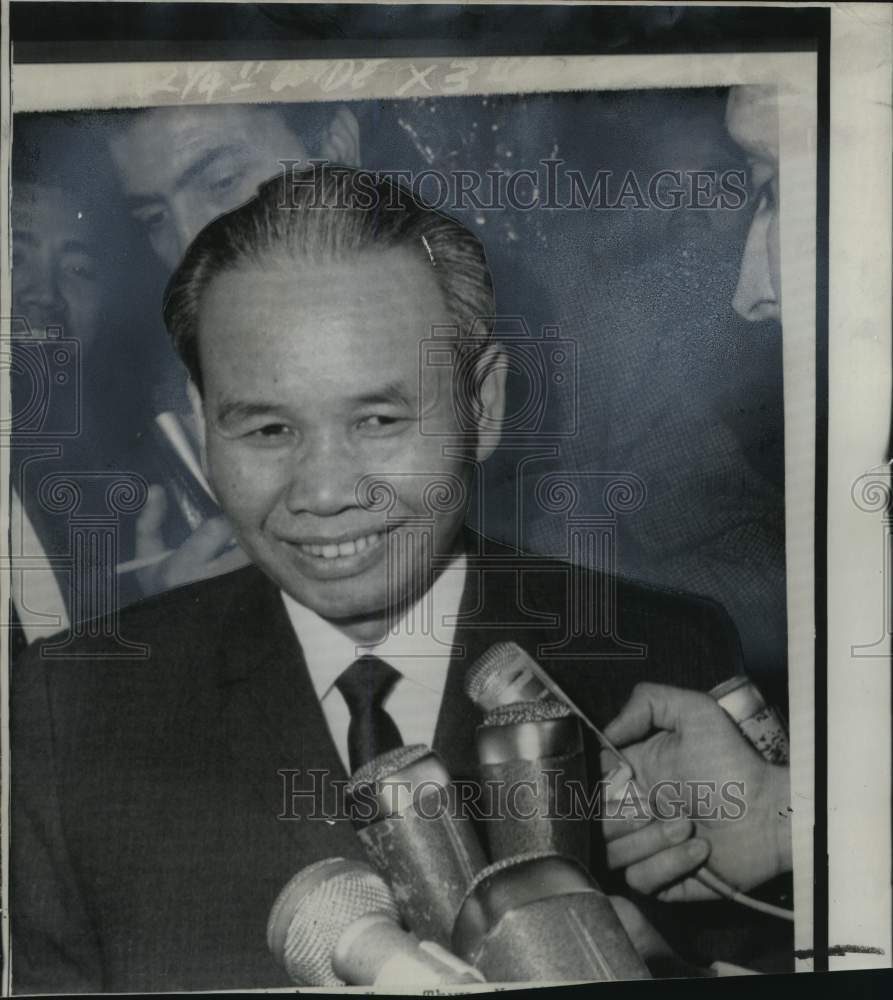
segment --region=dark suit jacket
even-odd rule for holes
[[[346,778],[278,590],[254,567],[165,594],[125,610],[118,621],[119,635],[149,646],[146,659],[105,659],[116,650],[114,635],[99,635],[73,646],[66,658],[47,661],[35,647],[15,666],[11,706],[13,786],[12,842],[13,977],[16,992],[192,990],[280,987],[290,984],[265,947],[265,927],[271,904],[290,875],[314,860],[336,855],[363,857],[349,820],[310,820],[311,801],[298,802],[301,819],[284,819],[282,769],[324,769],[337,779]],[[488,646],[512,638],[540,657],[598,723],[612,718],[641,679],[705,688],[741,670],[737,638],[724,613],[712,602],[616,581],[616,636],[577,636],[549,655],[543,644],[563,644],[567,623],[568,565],[512,555],[506,549],[491,549],[479,558],[473,553],[434,743],[455,778],[475,774],[474,729],[481,716],[461,691],[465,671]],[[577,580],[588,588],[582,606],[595,607],[609,580],[586,573]],[[646,654],[636,659],[623,643],[644,643]]]

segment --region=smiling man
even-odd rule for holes
[[[485,270],[465,277],[462,269],[481,251],[473,237],[449,220],[409,210],[389,224],[386,212],[332,234],[324,208],[278,208],[275,180],[251,206],[230,216],[215,232],[197,241],[174,280],[165,314],[180,350],[191,362],[196,409],[201,415],[210,478],[246,552],[289,597],[341,629],[359,643],[382,640],[395,610],[414,599],[432,582],[422,559],[452,555],[460,546],[464,503],[433,512],[425,496],[432,482],[447,482],[467,492],[474,464],[490,454],[496,440],[463,433],[453,403],[449,367],[419,368],[419,344],[437,327],[492,313],[492,290]],[[496,426],[502,413],[505,369],[497,344],[479,351],[476,403],[482,424]],[[378,481],[394,495],[386,510],[368,509],[358,484]],[[430,519],[434,552],[409,544],[410,536]],[[410,562],[387,558],[397,550],[415,553]],[[420,407],[426,401],[425,434],[419,433]]]
[[[596,722],[607,723],[642,679],[704,689],[740,671],[737,637],[718,605],[519,554],[466,531],[463,521],[476,469],[497,444],[506,372],[499,346],[479,330],[493,312],[493,289],[482,245],[469,231],[366,172],[321,168],[265,184],[254,199],[208,226],[190,246],[169,287],[164,318],[189,372],[202,423],[208,474],[252,566],[148,600],[123,612],[121,629],[146,644],[146,658],[122,662],[107,658],[113,644],[100,627],[61,660],[48,660],[38,645],[14,676],[11,888],[16,991],[267,989],[289,984],[266,950],[264,930],[271,905],[286,880],[307,863],[330,856],[361,857],[361,847],[347,818],[327,810],[319,776],[338,781],[377,754],[404,741],[431,744],[455,778],[476,778],[475,728],[482,716],[462,692],[466,670],[495,642],[515,640],[542,662]],[[597,878],[607,874],[598,825],[593,823],[592,866]],[[683,943],[693,961],[735,956],[703,955],[694,929]],[[285,772],[307,779],[298,796],[282,785]],[[591,774],[598,774],[597,748],[589,745]]]

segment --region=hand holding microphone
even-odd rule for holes
[[[747,890],[791,869],[789,814],[790,793],[788,768],[768,763],[746,740],[723,709],[709,695],[664,685],[638,684],[625,708],[606,728],[606,735],[621,748],[634,768],[638,790],[660,789],[648,803],[665,819],[605,819],[604,826],[609,867],[626,870],[626,880],[632,888],[667,901],[692,901],[718,898],[705,884],[691,876],[709,860],[710,870],[739,889]],[[612,769],[608,794],[624,794],[629,776],[603,754],[603,764]]]

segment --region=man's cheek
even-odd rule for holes
[[[266,492],[262,468],[240,449],[226,443],[209,446],[208,456],[209,478],[213,489],[224,511],[232,517],[261,505]]]

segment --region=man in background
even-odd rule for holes
[[[72,121],[16,116],[12,162],[12,340],[7,344],[11,391],[11,525],[13,640],[15,646],[58,632],[78,620],[112,610],[100,594],[116,605],[117,599],[136,596],[126,575],[116,570],[134,554],[134,513],[110,508],[105,497],[118,473],[139,492],[139,480],[148,470],[138,433],[146,414],[145,382],[149,377],[139,323],[121,314],[113,294],[119,261],[136,266],[125,236],[111,227],[115,203],[103,150]],[[115,534],[114,553],[103,547],[102,558],[79,548],[74,522],[99,516]],[[68,509],[60,490],[71,490],[72,509]],[[109,254],[108,245],[115,245],[120,253]]]

